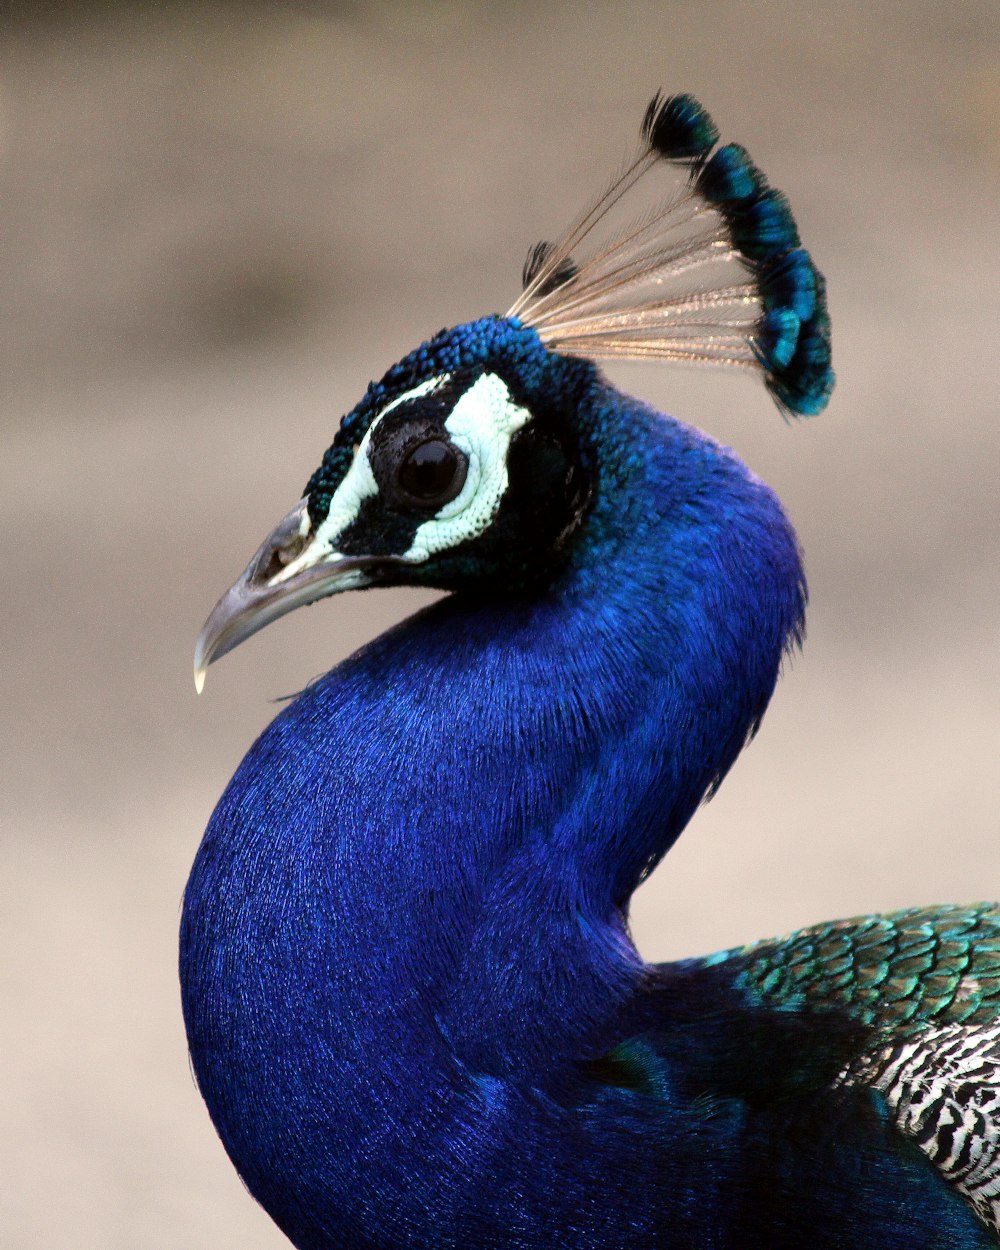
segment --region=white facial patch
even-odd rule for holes
[[[486,530],[495,516],[508,485],[507,459],[512,436],[532,418],[529,410],[513,402],[509,388],[495,373],[484,373],[459,399],[445,423],[451,441],[465,453],[468,459],[467,476],[460,493],[433,517],[419,526],[404,559],[418,564],[436,553],[478,536]]]
[[[447,381],[452,375],[446,374],[428,379],[392,400],[371,423],[362,440],[347,472],[331,499],[330,509],[310,543],[271,580],[272,585],[288,580],[303,569],[312,567],[338,554],[335,546],[340,537],[357,518],[366,499],[378,494],[378,486],[370,465],[368,450],[373,432],[381,419],[389,412],[404,402],[422,397]],[[304,514],[303,521],[308,527],[308,516]]]
[[[467,476],[458,495],[417,528],[410,547],[400,558],[412,563],[421,563],[436,553],[483,534],[495,517],[508,484],[507,461],[512,436],[532,418],[529,410],[514,403],[506,383],[495,373],[484,373],[460,396],[444,424],[450,439],[468,458]],[[271,584],[283,583],[302,570],[342,559],[336,545],[347,529],[356,521],[366,500],[380,493],[368,456],[372,438],[382,419],[400,404],[423,397],[447,383],[453,376],[449,372],[424,381],[391,401],[370,424],[343,479],[331,498],[330,510],[306,548],[271,580]]]

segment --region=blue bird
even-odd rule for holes
[[[245,1184],[299,1250],[962,1250],[997,1245],[1000,1222],[1000,908],[943,907],[842,921],[702,958],[649,966],[628,934],[629,898],[722,780],[763,717],[785,653],[801,641],[806,591],[797,540],[777,498],[729,449],[611,387],[594,361],[629,357],[724,365],[758,374],[786,415],[819,414],[833,389],[825,289],[783,196],[689,95],[656,96],[645,115],[637,154],[558,242],[532,248],[513,309],[438,333],[392,367],[345,417],[302,496],[209,617],[196,649],[196,674],[264,625],[296,607],[343,590],[413,583],[452,592],[342,662],[285,708],[249,751],[213,814],[186,887],[180,953],[183,1008],[195,1074],[216,1129]],[[622,201],[666,174],[673,193],[614,226]]]

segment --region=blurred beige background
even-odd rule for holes
[[[995,2],[659,3],[231,4],[27,9],[0,29],[2,645],[3,1022],[0,1246],[44,1250],[275,1250],[285,1243],[245,1194],[220,1149],[188,1074],[174,969],[179,897],[205,820],[242,753],[286,694],[423,600],[414,592],[345,597],[282,621],[215,668],[200,701],[189,677],[193,639],[208,610],[300,488],[366,382],[432,330],[511,303],[528,242],[555,232],[616,165],[654,88],[693,90],[792,198],[805,238],[829,279],[840,387],[826,416],[788,428],[758,387],[728,376],[625,366],[612,372],[627,388],[732,442],[785,499],[807,550],[812,596],[808,645],[782,683],[758,741],[637,901],[634,928],[650,957],[699,952],[845,913],[1000,895],[998,654],[1000,418],[996,385],[1000,314],[1000,15]]]

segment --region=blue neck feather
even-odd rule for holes
[[[633,889],[668,850],[706,793],[718,785],[765,710],[785,650],[801,633],[804,587],[795,538],[773,494],[722,447],[614,391],[594,373],[578,410],[604,472],[569,568],[542,596],[503,603],[452,596],[383,635],[308,689],[274,721],[250,751],[213,815],[188,885],[182,931],[184,1009],[197,1077],[222,1139],[250,1188],[299,1246],[340,1245],[335,1228],[389,1195],[418,1205],[440,1180],[432,1142],[476,1090],[486,1113],[510,1082],[545,1093],[583,1056],[596,1058],[619,1039],[619,1017],[648,972],[628,937],[625,917]]]

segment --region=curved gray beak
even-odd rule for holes
[[[220,599],[208,617],[197,639],[194,658],[194,680],[197,693],[203,689],[207,667],[268,624],[298,607],[338,591],[357,588],[368,583],[363,571],[377,561],[368,556],[347,557],[328,550],[315,550],[312,544],[306,502],[304,498],[269,534],[240,577]]]

